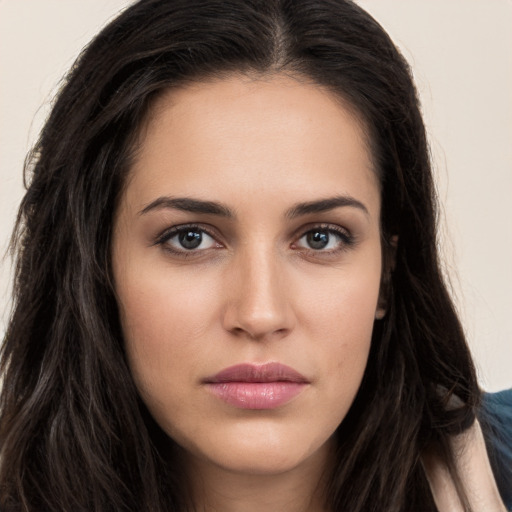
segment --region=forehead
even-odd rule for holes
[[[322,196],[349,193],[358,188],[366,194],[378,187],[363,123],[352,110],[336,95],[320,86],[291,77],[278,75],[264,79],[239,76],[190,84],[164,93],[156,100],[140,133],[138,151],[131,172],[130,184],[148,201],[154,196],[176,191],[196,196],[209,191],[221,196],[237,190],[239,195],[252,195],[263,189],[279,198],[286,192],[296,196],[296,200],[308,200],[310,195]],[[168,190],[156,190],[162,186]]]

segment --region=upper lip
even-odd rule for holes
[[[274,361],[269,363],[261,364],[243,363],[228,367],[214,375],[205,379],[205,383],[249,382],[253,383],[280,382],[290,382],[305,383],[310,382],[301,373],[286,365]]]

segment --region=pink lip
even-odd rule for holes
[[[285,365],[273,362],[261,365],[249,364],[242,364],[229,367],[203,381],[213,394],[227,403],[238,408],[247,409],[273,409],[285,404],[300,393],[308,383],[307,379],[297,371]]]

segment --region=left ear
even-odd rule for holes
[[[392,274],[395,268],[396,262],[396,254],[398,243],[398,235],[392,235],[389,240],[383,243],[382,270],[379,296],[375,316],[375,320],[381,320],[386,316],[391,290],[391,286]]]

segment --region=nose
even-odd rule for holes
[[[243,336],[255,340],[282,338],[291,332],[295,324],[295,318],[290,298],[290,288],[286,278],[286,263],[271,250],[261,250],[255,251],[247,250],[235,260],[231,269],[223,320],[223,325],[226,330],[238,336]]]

